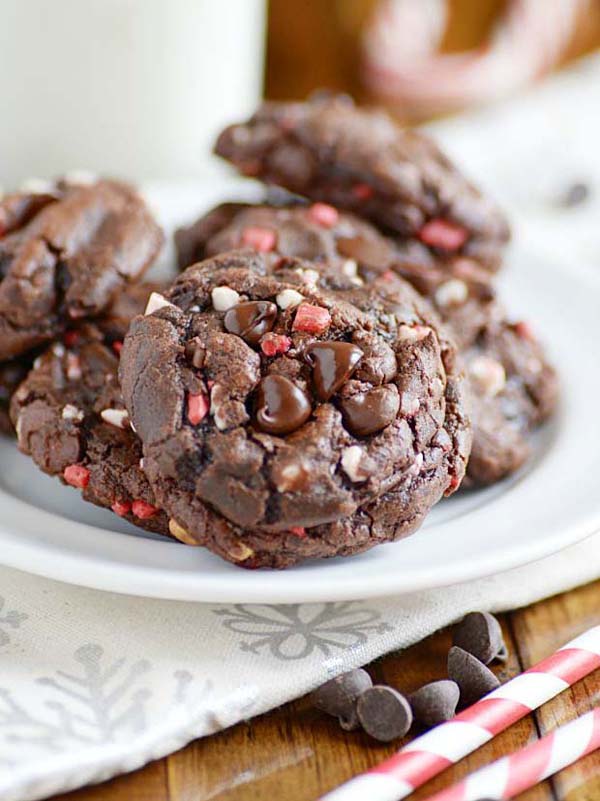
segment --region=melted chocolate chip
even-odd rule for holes
[[[313,379],[317,395],[321,401],[327,401],[350,377],[363,355],[363,350],[347,342],[326,341],[312,343],[306,350],[306,356],[313,369]]]
[[[390,424],[397,416],[400,404],[399,394],[395,386],[388,385],[378,387],[366,393],[362,393],[343,399],[340,403],[341,408],[347,428],[356,436],[366,436],[378,432]]]
[[[251,345],[257,345],[261,337],[272,329],[278,313],[277,307],[274,303],[267,301],[251,301],[238,304],[226,312],[224,319],[224,326],[227,331],[239,336]]]
[[[275,375],[268,375],[259,382],[256,415],[256,421],[259,428],[268,433],[277,435],[290,433],[300,427],[310,416],[312,409],[310,401],[304,392],[291,381],[283,376]]]

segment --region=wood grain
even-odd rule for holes
[[[57,797],[55,801],[242,801],[314,801],[325,792],[385,758],[402,744],[379,745],[360,732],[347,733],[340,730],[335,721],[313,710],[306,697],[228,731],[193,743],[184,749],[137,772],[100,785]],[[507,664],[496,670],[503,682],[536,662],[579,633],[600,621],[600,582],[500,617],[511,655]],[[434,780],[412,796],[418,801],[460,779],[477,768],[520,747],[535,738],[600,703],[600,672],[597,672],[519,723]],[[446,630],[401,653],[391,654],[368,667],[374,680],[391,684],[408,693],[427,681],[443,677],[450,636]],[[520,801],[600,801],[600,754],[595,754],[520,797]]]

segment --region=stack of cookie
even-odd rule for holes
[[[318,97],[303,103],[267,103],[247,122],[224,130],[215,148],[244,174],[279,187],[263,205],[224,203],[175,235],[181,274],[169,288],[152,290],[145,313],[128,322],[150,289],[134,284],[157,250],[161,237],[140,201],[109,214],[101,204],[89,211],[82,196],[127,189],[106,181],[81,189],[62,181],[44,203],[18,194],[0,204],[5,233],[0,243],[4,279],[0,287],[0,325],[5,326],[3,360],[61,336],[37,362],[12,397],[11,414],[21,447],[42,469],[83,490],[84,498],[190,545],[201,545],[243,567],[286,567],[304,558],[354,554],[414,532],[433,505],[462,486],[490,484],[517,470],[529,456],[531,430],[549,416],[556,402],[556,377],[527,323],[511,320],[496,297],[494,281],[509,234],[505,219],[424,136],[401,129],[386,114],[358,109],[345,97]],[[34,318],[19,307],[42,292],[44,311]],[[12,362],[4,370],[14,386],[23,367]],[[11,225],[11,204],[27,209]],[[127,283],[129,290],[116,310],[113,299]]]

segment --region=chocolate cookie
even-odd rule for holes
[[[296,205],[284,207],[260,206],[238,203],[225,203],[213,209],[187,228],[178,229],[175,237],[179,268],[183,269],[207,257],[241,247],[249,247],[262,252],[275,252],[283,256],[303,258],[330,264],[339,262],[339,270],[357,284],[367,283],[391,270],[407,280],[422,294],[429,298],[452,331],[460,347],[470,346],[489,317],[489,310],[495,295],[488,272],[479,267],[472,259],[461,258],[443,263],[420,243],[415,241],[401,243],[383,235],[374,227],[353,214],[341,212],[331,206],[321,203],[305,206]]]
[[[355,212],[402,239],[418,240],[441,258],[471,257],[490,271],[498,268],[503,247],[509,236],[507,222],[496,207],[462,176],[431,140],[420,133],[403,129],[384,112],[358,108],[346,96],[326,97],[318,95],[305,102],[265,102],[248,122],[229,127],[219,136],[215,153],[229,160],[243,173],[283,187],[297,194]]]
[[[19,193],[5,196],[0,202],[0,360],[11,359],[58,336],[74,321],[100,314],[129,282],[138,278],[154,259],[162,243],[162,234],[143,201],[131,187],[115,181],[102,180],[86,186],[57,182],[38,194]]]
[[[162,300],[156,295],[147,315],[134,320],[123,347],[120,374],[125,402],[144,447],[144,468],[160,505],[171,514],[171,533],[185,541],[201,543],[230,561],[249,567],[287,567],[303,558],[353,554],[412,532],[433,504],[459,486],[470,447],[469,425],[464,412],[461,381],[454,364],[454,350],[444,339],[434,315],[407,284],[398,279],[380,289],[377,281],[369,288],[322,289],[312,262],[304,263],[241,250],[208,260],[184,272]]]
[[[151,489],[141,467],[142,451],[141,443],[131,428],[118,383],[119,339],[109,340],[97,324],[85,324],[77,330],[69,331],[65,337],[66,344],[56,343],[35,361],[33,368],[12,398],[11,414],[17,433],[20,450],[30,456],[43,471],[82,491],[84,500],[112,510],[118,515],[141,527],[164,534],[168,534],[168,519],[158,507]],[[134,290],[137,302],[129,298],[133,310],[142,312],[149,288],[142,286]],[[111,321],[103,321],[113,333],[119,331],[121,340],[125,332],[116,315]]]
[[[542,347],[533,334],[529,325],[523,322],[512,324],[500,313],[499,319],[491,319],[481,331],[474,345],[464,354],[472,393],[473,445],[468,467],[468,483],[483,485],[493,483],[512,473],[524,464],[531,454],[531,431],[550,416],[555,409],[558,398],[558,379],[555,371],[548,362]]]
[[[422,294],[427,296],[449,328],[461,350],[466,353],[475,370],[497,358],[494,343],[501,334],[506,338],[511,328],[496,298],[490,275],[472,260],[464,258],[442,263],[417,242],[400,247],[397,241],[383,235],[367,222],[322,203],[305,206],[278,207],[228,203],[215,208],[190,226],[177,232],[176,239],[180,266],[245,245],[284,256],[311,259],[320,273],[321,286],[339,290],[343,284],[369,286],[374,280],[389,281],[393,272],[405,278]],[[538,394],[556,395],[556,376],[546,361],[541,347],[517,337],[514,342],[518,359],[506,365],[512,378],[500,394],[490,394],[474,379],[474,442],[469,475],[475,483],[491,483],[513,472],[530,456],[530,428],[539,422],[530,411],[535,410],[519,377],[529,360],[536,359],[542,366],[536,384]],[[553,403],[546,403],[541,419],[547,416]],[[516,407],[524,411],[515,416]]]

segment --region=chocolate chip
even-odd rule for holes
[[[559,205],[560,205],[566,208],[572,208],[585,202],[588,198],[590,194],[590,186],[582,182],[577,182],[568,187],[567,189],[559,200]]]
[[[277,307],[274,303],[267,301],[251,301],[237,304],[226,312],[224,319],[224,326],[227,331],[239,336],[251,345],[257,345],[261,337],[272,329],[278,313]]]
[[[471,654],[459,647],[453,646],[450,650],[448,656],[448,676],[457,683],[460,689],[460,700],[461,706],[469,706],[501,685],[498,678],[481,662]]]
[[[311,698],[315,707],[328,714],[337,717],[342,728],[349,731],[357,728],[359,723],[356,711],[357,700],[364,692],[372,687],[372,681],[368,673],[362,669],[357,669],[348,672],[329,681],[313,692]]]
[[[363,355],[362,350],[354,345],[346,342],[330,341],[312,343],[306,350],[306,357],[313,368],[313,379],[317,396],[323,401],[327,400],[349,379]]]
[[[439,680],[425,685],[410,695],[408,699],[415,718],[427,727],[433,727],[454,717],[460,696],[460,689],[456,682],[451,680]]]
[[[341,400],[340,406],[347,427],[355,436],[366,436],[378,432],[394,421],[398,413],[400,405],[400,399],[396,387],[392,385],[378,387],[366,393],[360,393]]]
[[[409,730],[412,724],[413,717],[411,708],[405,697],[393,688],[382,685],[376,685],[364,692],[357,701],[357,716],[364,730],[374,739],[385,742],[404,736]]]
[[[304,392],[291,381],[283,376],[275,375],[267,375],[260,383],[258,388],[256,418],[257,425],[263,431],[277,435],[290,433],[300,427],[310,416],[312,409],[310,401]]]
[[[489,664],[495,659],[506,662],[507,656],[507,650],[498,620],[492,615],[486,612],[473,612],[466,615],[453,631],[453,644],[468,652],[485,664]]]

